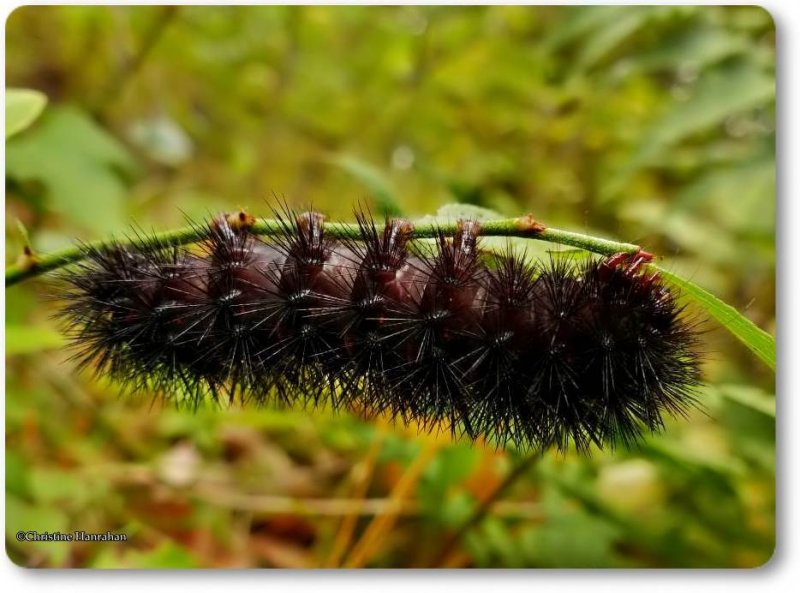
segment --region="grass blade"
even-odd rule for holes
[[[668,281],[681,289],[682,293],[700,306],[706,311],[774,371],[776,366],[776,355],[775,338],[757,326],[734,308],[695,284],[657,266],[653,266]]]

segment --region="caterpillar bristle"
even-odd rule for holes
[[[476,402],[476,422],[479,432],[490,436],[501,446],[510,441],[519,446],[538,437],[538,426],[532,421],[531,408],[527,395],[530,386],[529,365],[524,356],[536,329],[534,323],[534,291],[537,268],[529,264],[520,256],[510,252],[496,258],[496,267],[488,270],[484,278],[482,299],[484,314],[464,358],[467,376],[475,377],[471,386]]]
[[[433,253],[412,245],[413,224],[390,218],[380,230],[367,210],[355,212],[360,237],[335,241],[326,236],[324,216],[315,212],[296,213],[285,205],[274,214],[281,232],[265,240],[250,231],[255,220],[242,212],[213,217],[197,247],[175,248],[141,234],[135,241],[99,249],[86,247],[85,260],[62,275],[67,284],[61,316],[76,347],[76,364],[113,379],[129,393],[156,392],[178,404],[196,407],[203,401],[295,407],[330,406],[417,423],[424,431],[446,426],[455,437],[482,438],[498,447],[578,449],[635,444],[645,433],[662,430],[665,415],[683,415],[695,402],[693,389],[700,381],[697,326],[658,275],[647,270],[648,253],[582,261],[561,257],[535,263],[510,250],[489,257],[480,250],[480,224],[461,220],[453,237],[437,233]]]

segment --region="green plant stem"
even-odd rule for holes
[[[488,236],[521,237],[571,246],[602,255],[612,255],[618,253],[636,253],[642,250],[638,245],[613,241],[568,231],[544,227],[528,217],[522,217],[481,222],[481,235]],[[87,249],[105,250],[127,245],[134,245],[142,239],[127,238],[123,240],[103,240],[70,247],[44,254],[24,258],[23,263],[6,267],[5,286],[9,287],[22,281],[82,260],[85,256]],[[206,229],[200,225],[196,225],[154,234],[149,237],[165,246],[177,246],[193,243],[203,239]],[[456,230],[458,223],[427,222],[415,225],[414,237],[418,239],[432,238],[441,233],[452,235]],[[352,223],[328,223],[325,227],[326,236],[338,239],[357,239],[361,237],[359,225]],[[259,219],[252,227],[252,233],[268,236],[283,233],[285,228],[280,221],[273,219]]]

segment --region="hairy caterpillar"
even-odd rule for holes
[[[69,286],[62,315],[70,330],[82,366],[90,365],[134,391],[150,390],[196,402],[205,396],[232,401],[313,405],[323,401],[420,422],[425,428],[445,423],[452,431],[524,448],[567,447],[571,440],[580,449],[636,440],[643,432],[662,429],[664,413],[681,414],[695,401],[691,392],[700,379],[695,327],[658,275],[643,271],[647,256],[625,254],[582,262],[560,259],[532,264],[513,252],[490,256],[479,249],[480,224],[463,220],[452,238],[440,233],[430,254],[412,246],[413,225],[403,219],[391,219],[380,229],[368,215],[357,213],[360,239],[335,241],[326,237],[322,214],[278,212],[282,232],[264,241],[250,232],[247,214],[216,216],[197,248],[171,247],[143,239],[137,247],[118,245],[110,249],[87,249],[85,261],[64,276]]]

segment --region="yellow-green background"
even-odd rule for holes
[[[132,224],[161,230],[240,205],[262,215],[277,197],[349,221],[355,202],[367,202],[374,210],[421,217],[452,201],[476,204],[510,216],[531,212],[547,224],[638,243],[665,257],[663,265],[712,291],[771,333],[775,327],[775,59],[773,22],[764,10],[750,7],[245,7],[82,7],[18,8],[7,21],[6,86],[39,89],[50,99],[44,114],[32,127],[6,142],[6,259],[14,262],[23,244],[15,219],[23,221],[38,251],[123,232]],[[118,399],[116,386],[76,373],[51,317],[57,285],[43,277],[6,290],[6,513],[8,554],[18,564],[37,566],[141,567],[358,565],[377,566],[673,567],[758,566],[771,557],[775,534],[774,377],[770,370],[711,320],[705,324],[703,409],[668,424],[668,430],[633,450],[595,451],[590,458],[545,452],[445,559],[439,558],[443,543],[521,458],[517,453],[417,434],[414,427],[390,426],[328,411],[204,408],[195,413],[163,407],[146,396]],[[128,544],[19,544],[13,534],[19,529],[128,533]]]

